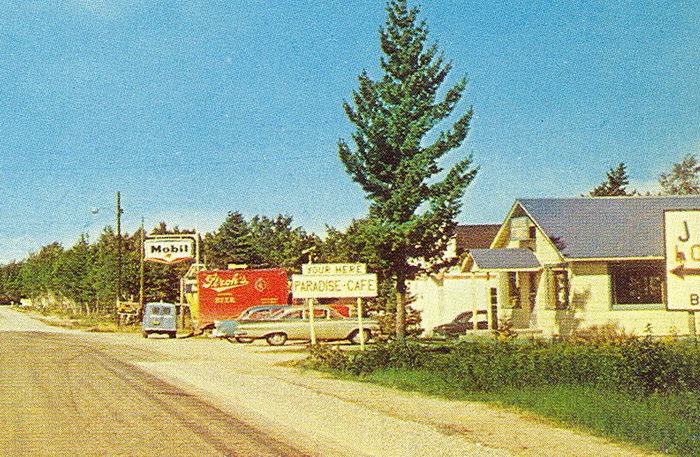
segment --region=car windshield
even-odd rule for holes
[[[457,316],[454,320],[455,323],[464,323],[468,322],[471,318],[472,314],[471,312],[466,312]]]

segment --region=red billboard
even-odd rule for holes
[[[289,293],[286,270],[280,269],[266,269],[264,270],[236,270],[202,271],[198,273],[197,281],[198,285],[199,306],[198,327],[204,328],[215,320],[234,319],[243,311],[249,307],[263,305],[284,305],[288,303]]]

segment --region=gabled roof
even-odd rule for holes
[[[455,234],[457,255],[461,255],[463,252],[481,248],[488,248],[491,244],[500,227],[500,224],[475,224],[471,225],[457,225]]]
[[[472,249],[469,254],[469,258],[473,261],[476,270],[499,271],[535,271],[541,269],[541,264],[530,249],[522,248],[515,248],[507,249]]]
[[[662,197],[612,197],[556,199],[520,199],[516,202],[548,237],[565,258],[629,258],[664,257],[663,210],[684,209],[700,209],[700,196],[664,196]]]

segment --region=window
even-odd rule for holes
[[[287,313],[286,315],[282,315],[281,318],[287,320],[287,319],[291,320],[300,319],[302,318],[302,311],[300,308],[299,310],[295,310]]]
[[[470,321],[473,313],[471,312],[464,312],[459,315],[455,318],[453,322],[465,324]]]
[[[664,272],[663,264],[659,262],[652,263],[648,262],[640,263],[619,264],[611,265],[611,270],[613,285],[614,305],[659,305],[663,303]]]
[[[529,239],[534,240],[536,239],[537,228],[533,225],[534,226],[530,226],[528,230],[529,232]]]

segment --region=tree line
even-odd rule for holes
[[[680,161],[672,165],[671,169],[660,174],[658,179],[658,183],[660,190],[658,195],[696,195],[700,194],[700,164],[694,154],[688,154]],[[639,191],[626,188],[629,184],[629,177],[625,163],[621,163],[616,167],[610,169],[606,174],[606,179],[598,186],[589,192],[589,196],[593,197],[614,196],[629,196],[640,195]]]
[[[112,227],[106,226],[94,242],[84,233],[70,248],[54,242],[44,246],[26,259],[0,265],[0,303],[18,303],[24,298],[31,299],[34,303],[62,308],[76,314],[115,313],[117,287],[118,258],[121,258],[121,300],[138,301],[140,286],[140,261],[143,229],[121,235],[121,256],[118,252],[118,237]],[[391,289],[387,265],[379,259],[371,247],[370,226],[366,219],[355,220],[343,231],[327,226],[324,238],[294,225],[293,217],[286,215],[271,217],[257,215],[247,220],[240,212],[230,212],[218,229],[202,235],[201,256],[209,269],[227,268],[231,264],[242,264],[255,268],[285,268],[291,273],[300,272],[302,264],[310,261],[313,255],[313,262],[366,262],[370,270],[378,273],[384,288]],[[193,261],[186,261],[176,264],[168,265],[147,261],[144,269],[145,301],[179,301],[179,282]],[[169,228],[164,221],[145,234],[152,235],[195,233],[178,227]],[[386,301],[378,300],[385,306]]]

